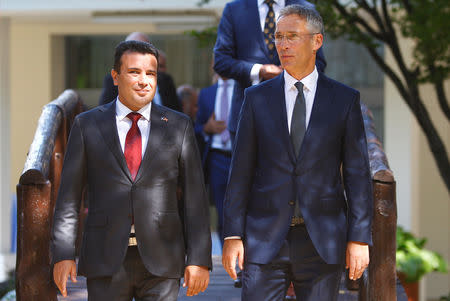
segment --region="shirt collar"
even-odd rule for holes
[[[284,7],[285,5],[285,0],[274,0],[274,4],[280,6],[280,7]],[[262,7],[260,6],[265,5],[264,2],[266,0],[258,0],[258,7]]]
[[[121,122],[130,112],[134,112],[126,106],[120,101],[119,97],[117,97],[116,106],[116,114]],[[151,107],[152,102],[149,103],[136,112],[141,114],[147,121],[150,121],[150,117]]]
[[[313,71],[308,75],[302,79],[300,80],[303,84],[306,89],[310,91],[314,91],[316,87],[318,78],[318,72],[316,68],[316,66]],[[288,90],[293,88],[296,89],[295,84],[298,80],[292,76],[286,71],[284,71],[285,86]]]

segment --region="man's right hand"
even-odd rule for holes
[[[224,268],[230,276],[234,281],[237,277],[236,269],[235,268],[236,264],[236,260],[238,260],[238,265],[241,270],[243,270],[244,260],[244,250],[243,243],[241,239],[228,239],[224,241],[223,249],[222,262]]]
[[[225,121],[217,120],[215,118],[215,114],[213,113],[208,120],[203,129],[205,133],[210,134],[219,134],[223,132],[226,128],[226,123]]]
[[[266,64],[261,66],[260,73],[259,73],[261,81],[262,80],[267,80],[275,77],[279,75],[283,70],[280,66],[275,65],[271,64]]]
[[[62,260],[64,261],[57,262],[54,266],[53,273],[54,281],[61,293],[63,297],[67,296],[66,284],[69,276],[70,275],[72,283],[73,282],[77,282],[76,277],[76,264],[74,260]]]

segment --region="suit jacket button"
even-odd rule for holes
[[[294,204],[295,206],[295,203],[292,199],[290,202],[289,200],[289,205],[293,206]]]

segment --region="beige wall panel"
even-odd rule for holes
[[[450,198],[442,179],[438,171],[436,163],[429,148],[425,135],[420,130],[417,134],[419,142],[418,145],[419,156],[420,160],[418,160],[419,170],[418,174],[420,191],[418,196],[420,206],[418,218],[420,226],[418,235],[428,238],[427,248],[441,253],[448,262],[450,258],[450,224],[449,220],[450,204]],[[440,110],[435,95],[434,89],[430,86],[426,86],[421,91],[435,125],[448,150],[450,150],[450,125]],[[427,301],[430,298],[437,299],[441,296],[448,296],[450,285],[450,279],[448,274],[434,273],[425,278],[425,285]],[[450,81],[446,83],[447,91],[447,96],[450,91]]]
[[[11,76],[10,80],[11,86],[11,162],[11,179],[12,191],[15,191],[15,185],[17,184],[25,162],[28,149],[33,138],[36,127],[43,105],[47,103],[50,99],[50,45],[48,32],[43,26],[13,24],[11,27],[11,45],[10,49],[11,57]]]

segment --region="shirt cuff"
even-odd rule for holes
[[[252,85],[258,84],[260,83],[260,79],[259,75],[262,64],[254,64],[250,72],[250,79],[252,83]]]
[[[224,240],[238,239],[242,239],[241,238],[240,236],[228,236],[230,237],[225,237]]]

